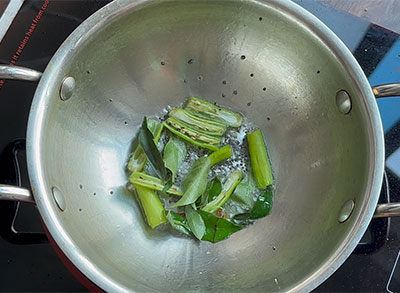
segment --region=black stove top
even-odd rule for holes
[[[96,0],[84,1],[40,0],[25,0],[17,15],[0,44],[0,64],[15,64],[43,71],[53,54],[67,36],[87,17],[110,1]],[[400,264],[398,264],[400,252],[400,218],[373,220],[360,245],[342,266],[325,282],[314,291],[318,292],[385,292],[400,292]],[[42,234],[24,234],[6,233],[4,239],[0,239],[0,291],[87,291],[64,266]],[[299,4],[314,14],[326,24],[341,38],[354,54],[372,85],[393,82],[400,82],[400,44],[399,35],[378,26],[310,0],[294,0]],[[25,137],[28,114],[36,84],[16,81],[0,82],[0,150],[6,149],[10,142]],[[385,132],[387,184],[381,194],[381,202],[388,202],[390,192],[390,201],[400,201],[400,99],[389,98],[378,101]],[[18,208],[14,203],[0,202],[0,230],[5,230],[8,223],[14,219],[6,218],[11,215],[10,211],[19,208],[19,212],[14,224],[16,230],[35,232],[43,232],[39,216],[34,206],[22,203]],[[7,173],[7,162],[1,161],[0,180],[11,183],[18,180]],[[21,166],[22,185],[29,187],[25,166]],[[23,140],[13,144],[14,149],[23,149]],[[4,3],[0,3],[0,15],[5,8]],[[23,164],[23,151],[18,154]],[[39,241],[42,244],[31,244]]]

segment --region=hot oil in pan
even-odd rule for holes
[[[223,183],[223,179],[228,177],[231,172],[237,170],[241,171],[245,174],[251,173],[251,165],[246,134],[254,131],[258,128],[248,118],[241,114],[243,118],[241,126],[238,128],[229,127],[222,137],[220,147],[227,145],[230,145],[232,150],[232,157],[212,167],[209,174],[208,179],[209,181],[216,177],[218,177]],[[208,150],[194,146],[186,142],[187,154],[177,172],[174,184],[181,187],[183,181],[190,170],[193,163],[201,157],[208,155],[212,152]],[[228,219],[232,219],[233,216],[237,214],[247,212],[243,208],[228,201],[224,206],[224,210]],[[169,132],[164,130],[157,145],[158,148],[161,152],[172,134]],[[152,116],[149,118],[164,122],[168,117],[168,113],[175,107],[168,106],[162,110],[162,115]],[[255,202],[259,193],[256,188],[255,190],[250,196],[252,201]],[[172,205],[173,203],[169,201],[169,197],[162,197],[166,207]],[[148,173],[152,171],[146,165],[146,167],[145,172]],[[183,108],[184,104],[174,105],[177,107]],[[274,189],[274,185],[270,188]]]

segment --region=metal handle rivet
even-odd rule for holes
[[[75,80],[74,78],[69,76],[69,77],[64,78],[60,88],[60,96],[61,100],[65,101],[71,98],[75,89]]]
[[[349,113],[351,113],[350,112],[352,108],[352,103],[350,95],[344,90],[341,90],[337,92],[336,97],[336,104],[338,108],[339,112],[345,115]]]
[[[53,187],[52,190],[53,197],[58,207],[61,211],[64,211],[66,208],[66,203],[64,197],[62,193],[57,187]]]
[[[355,202],[352,200],[348,200],[343,206],[339,214],[338,221],[341,223],[343,223],[348,220],[351,215],[353,211],[355,206]]]

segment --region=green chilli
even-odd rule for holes
[[[185,107],[185,109],[195,114],[199,114],[204,117],[208,117],[215,120],[224,122],[226,124],[233,127],[239,127],[242,122],[242,116],[239,114],[226,109],[215,105],[200,99],[194,97],[190,97]]]
[[[264,140],[263,134],[260,129],[248,134],[247,135],[248,144],[249,148],[249,152],[251,160],[251,164],[254,177],[256,184],[259,189],[264,189],[269,186],[273,184],[273,179],[272,172]]]
[[[169,112],[169,116],[177,119],[181,121],[186,123],[192,127],[210,135],[217,136],[222,136],[226,130],[226,125],[218,121],[207,119],[201,118],[192,114],[184,109],[179,108],[175,108]]]
[[[159,191],[163,191],[167,182],[158,178],[154,177],[143,172],[135,172],[130,175],[129,180],[133,185],[145,187],[150,189]],[[166,193],[179,196],[182,196],[183,194],[179,187],[173,185],[168,189],[167,188]]]

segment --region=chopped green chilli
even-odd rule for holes
[[[229,110],[222,108],[200,99],[192,97],[190,97],[186,105],[185,109],[199,115],[211,118],[215,121],[219,121],[223,122],[229,126],[235,127],[239,127],[242,122],[242,116]]]
[[[240,114],[200,99],[191,96],[183,108],[176,107],[169,111],[167,117],[157,117],[157,119],[144,119],[134,144],[134,150],[128,161],[129,181],[132,190],[135,190],[145,219],[151,229],[161,225],[170,227],[170,231],[202,241],[215,243],[226,239],[234,233],[270,214],[274,199],[272,170],[261,130],[252,131],[255,127]],[[247,135],[247,140],[242,139]]]
[[[231,195],[236,187],[240,182],[243,176],[242,172],[238,171],[233,171],[229,176],[224,184],[222,188],[222,190],[218,196],[202,208],[202,210],[210,213],[214,213],[215,212],[224,205]]]
[[[152,229],[163,223],[167,221],[164,208],[159,198],[156,193],[152,190],[142,186],[134,185],[137,195],[140,201],[142,207],[146,216],[147,222]]]
[[[170,117],[173,117],[185,123],[190,126],[210,135],[218,136],[222,136],[226,130],[227,126],[223,123],[215,121],[204,119],[192,114],[184,109],[178,108],[174,108],[169,114]]]
[[[222,147],[216,151],[209,155],[210,161],[210,163],[212,166],[224,160],[229,159],[232,155],[232,150],[230,146],[229,145],[225,145],[227,146]]]
[[[137,185],[151,189],[159,191],[163,191],[165,186],[168,183],[156,177],[154,177],[143,172],[135,172],[130,175],[129,180],[133,185]],[[179,187],[172,185],[166,192],[173,195],[182,196],[183,194]]]
[[[211,150],[216,150],[218,149],[218,145],[214,144],[209,144],[196,140],[193,138],[183,133],[176,129],[172,126],[167,123],[164,122],[164,126],[170,131],[177,136],[182,138],[192,144],[199,147]]]
[[[258,188],[263,189],[273,184],[272,172],[265,144],[263,135],[260,129],[253,132],[248,134],[247,135],[248,143],[249,147],[249,151],[251,159],[251,163],[256,184]]]
[[[166,120],[166,123],[174,128],[183,134],[200,143],[210,144],[213,145],[217,145],[217,147],[220,143],[220,137],[213,136],[206,134],[202,131],[194,128],[188,124],[187,124],[172,117],[171,117]]]

